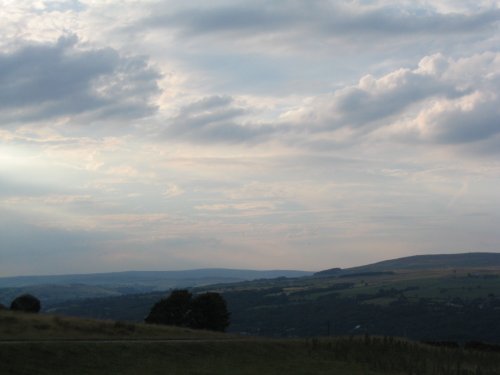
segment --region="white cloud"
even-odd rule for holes
[[[184,190],[180,187],[177,185],[173,183],[169,183],[166,188],[164,194],[165,197],[170,198],[176,197],[181,195],[184,194]]]
[[[342,88],[331,94],[320,96],[283,115],[282,119],[295,123],[299,126],[306,123],[311,132],[336,132],[348,127],[354,131],[344,133],[349,141],[358,136],[363,143],[362,135],[375,131],[390,137],[395,135],[393,142],[412,140],[412,142],[458,144],[486,140],[497,135],[500,131],[498,120],[499,97],[498,93],[500,58],[499,54],[487,52],[480,55],[473,55],[457,59],[447,58],[440,54],[427,56],[421,59],[416,68],[401,68],[380,77],[375,77],[371,75],[363,76],[356,85]]]

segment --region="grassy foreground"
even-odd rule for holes
[[[119,323],[16,314],[0,312],[0,339],[17,341],[0,341],[0,374],[90,374],[180,374],[202,375],[267,374],[347,374],[351,375],[412,374],[489,375],[500,374],[500,355],[496,353],[479,352],[431,347],[398,339],[370,337],[287,340],[246,339],[220,334],[165,327],[134,325]],[[160,339],[176,339],[177,341],[157,341]],[[15,332],[25,325],[25,331]],[[48,341],[32,341],[42,338]]]
[[[53,315],[44,315],[16,313],[9,311],[0,311],[0,340],[46,340],[50,339],[71,340],[114,340],[119,339],[136,340],[145,339],[207,339],[228,338],[225,334],[214,332],[194,330],[186,328],[139,324],[117,321],[110,321],[69,317],[64,317]]]

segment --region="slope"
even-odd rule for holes
[[[102,375],[115,374],[128,374],[224,375],[235,374],[248,375],[259,374],[263,375],[280,374],[299,375],[312,374],[323,375],[335,373],[341,375],[392,375],[412,373],[423,375],[451,374],[472,375],[480,373],[484,375],[498,374],[499,354],[455,349],[440,349],[399,339],[370,337],[356,338],[286,340],[274,340],[230,337],[219,334],[188,331],[167,327],[146,327],[119,323],[62,318],[53,316],[31,316],[0,311],[0,373],[49,375],[70,374]],[[20,335],[16,331],[23,326],[28,327],[31,335],[47,337],[45,341]]]
[[[472,253],[448,254],[418,255],[388,260],[366,265],[345,269],[335,268],[329,269],[315,273],[316,276],[323,276],[367,272],[383,272],[401,270],[418,270],[466,268],[477,268],[500,267],[500,253],[470,252]]]

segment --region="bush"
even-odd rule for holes
[[[190,310],[192,294],[186,290],[174,290],[168,298],[161,300],[154,305],[145,320],[146,323],[160,324],[182,326],[188,326],[188,320],[187,316]]]
[[[161,300],[154,305],[145,320],[146,323],[160,324],[181,326],[198,329],[205,329],[217,331],[224,331],[229,324],[229,314],[226,303],[222,296],[217,293],[205,293],[197,296],[193,299],[191,293],[186,290],[174,290],[168,298]]]
[[[222,296],[219,293],[207,292],[196,297],[191,304],[190,327],[200,329],[205,329],[217,331],[225,331],[225,330],[229,324],[229,314],[226,303]]]
[[[35,297],[29,294],[24,294],[14,299],[11,304],[10,309],[14,311],[20,311],[32,313],[38,313],[41,308],[41,304],[39,300]]]

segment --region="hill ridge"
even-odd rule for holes
[[[448,268],[467,268],[490,267],[500,267],[500,253],[490,252],[467,252],[465,253],[441,254],[422,254],[385,260],[360,266],[343,269],[335,268],[328,269],[315,273],[316,276],[337,275],[362,272],[379,272],[410,269],[410,270]]]
[[[70,274],[50,275],[32,275],[0,277],[0,288],[26,286],[31,285],[50,284],[54,285],[61,284],[80,284],[95,285],[110,284],[151,282],[162,279],[167,280],[180,279],[189,279],[193,280],[207,278],[227,279],[230,281],[259,279],[257,278],[294,277],[312,275],[313,272],[297,270],[281,270],[277,269],[269,270],[235,269],[227,268],[196,268],[198,269],[155,271],[126,271]]]

